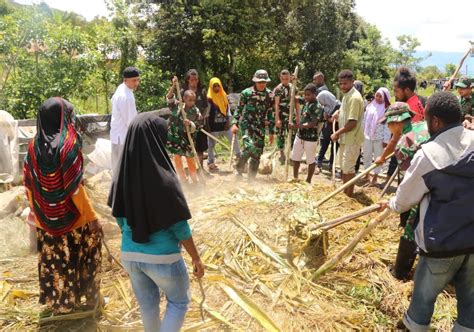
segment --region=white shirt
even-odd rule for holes
[[[117,88],[111,100],[112,102],[112,113],[111,124],[110,139],[113,144],[119,144],[123,145],[125,143],[125,139],[129,125],[136,116],[138,114],[136,108],[133,90],[129,88],[122,82]]]

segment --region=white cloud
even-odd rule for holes
[[[474,41],[474,32],[472,16],[474,12],[474,0],[458,0],[451,2],[427,0],[406,0],[388,1],[356,0],[356,12],[370,23],[374,24],[381,30],[382,34],[390,40],[393,45],[397,47],[396,35],[407,34],[417,37],[421,44],[419,50],[454,52],[465,52],[469,47],[469,40]]]
[[[15,0],[15,2],[23,4],[37,4],[41,2],[45,2],[52,8],[58,9],[60,10],[74,12],[83,16],[88,20],[92,20],[95,16],[104,16],[108,17],[109,13],[106,7],[104,0],[79,0],[81,1],[73,0]]]

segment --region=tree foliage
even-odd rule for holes
[[[399,36],[400,48],[394,50],[376,27],[368,24],[354,12],[354,0],[320,0],[306,1],[284,0],[202,0],[152,1],[106,0],[107,5],[112,14],[109,19],[100,17],[88,22],[78,15],[52,9],[43,3],[32,6],[20,6],[5,0],[0,0],[0,108],[6,109],[17,117],[32,117],[43,100],[58,95],[70,99],[79,111],[103,113],[110,111],[110,98],[116,87],[122,80],[121,73],[126,66],[135,65],[141,70],[141,83],[136,95],[138,110],[143,111],[157,109],[165,104],[164,95],[170,79],[175,74],[182,78],[188,69],[197,68],[204,83],[213,76],[219,76],[228,90],[237,92],[251,84],[252,75],[258,69],[266,69],[272,79],[271,85],[278,84],[278,73],[283,69],[293,70],[296,65],[300,66],[300,83],[310,82],[314,71],[324,71],[329,85],[334,84],[338,71],[344,68],[352,69],[358,79],[362,80],[370,90],[388,84],[397,65],[417,66],[419,60],[414,54],[419,41],[409,36]]]

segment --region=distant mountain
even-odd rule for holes
[[[425,51],[416,52],[416,57],[426,57],[429,53],[433,54],[431,56],[421,62],[421,66],[425,67],[428,66],[437,66],[440,70],[444,71],[446,64],[452,63],[457,66],[464,53],[460,52],[441,52],[433,51],[435,52]],[[467,67],[467,71],[469,76],[474,76],[474,57],[469,56],[465,61],[463,66],[461,70],[461,75],[466,75],[466,65]]]

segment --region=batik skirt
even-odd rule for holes
[[[92,230],[87,223],[86,225],[59,236],[54,236],[41,229],[37,228],[37,234],[39,258],[38,268],[39,276],[40,293],[39,302],[46,305],[56,313],[69,313],[80,306],[84,296],[87,306],[93,306],[99,299],[100,280],[102,235],[101,231]]]

